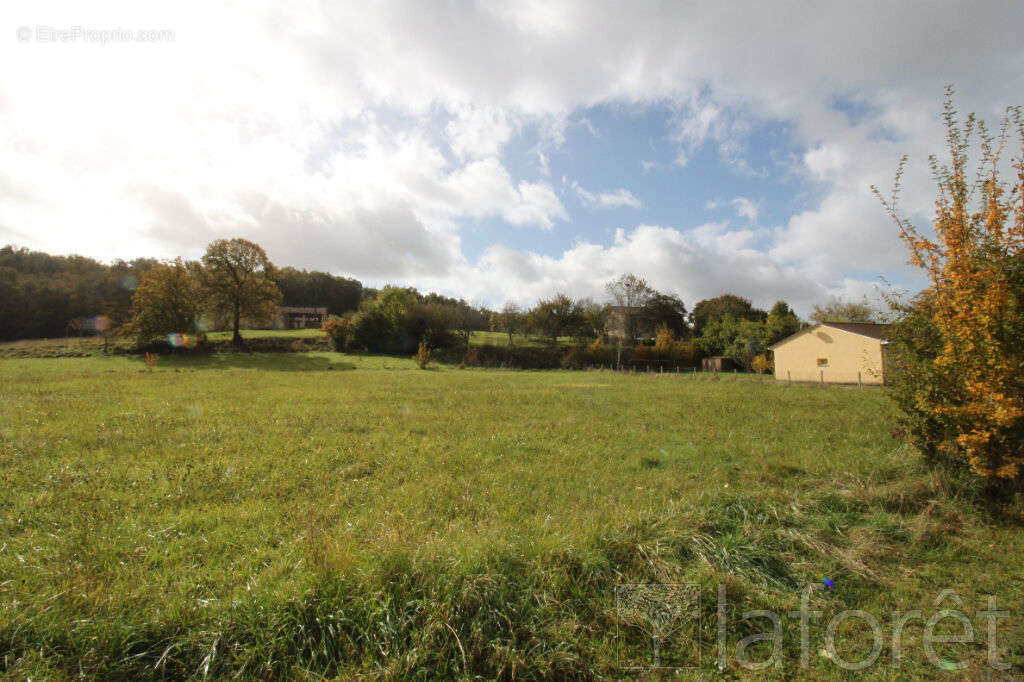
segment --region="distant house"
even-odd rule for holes
[[[327,307],[312,307],[278,306],[277,312],[273,327],[281,329],[319,328],[326,319]]]
[[[605,335],[613,340],[620,340],[627,343],[632,343],[634,339],[630,338],[629,323],[632,322],[634,336],[639,337],[645,336],[644,321],[644,308],[639,306],[611,305],[608,309],[608,313],[605,324]]]
[[[730,358],[723,356],[710,356],[702,359],[701,363],[703,372],[721,372],[736,369],[736,365]]]
[[[847,383],[884,384],[886,380],[887,332],[890,325],[873,323],[849,323],[829,322],[810,326],[778,342],[769,348],[774,352],[775,375],[778,380],[807,381],[834,383]]]
[[[629,341],[627,327],[627,314],[626,312],[629,308],[625,306],[609,306],[608,313],[605,324],[605,334],[611,339],[615,339],[625,341]]]

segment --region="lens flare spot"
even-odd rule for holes
[[[174,348],[181,348],[194,349],[198,344],[198,337],[190,334],[174,333],[170,333],[167,338],[170,345]]]

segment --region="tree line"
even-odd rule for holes
[[[0,249],[0,341],[34,338],[50,338],[96,332],[108,323],[113,327],[119,327],[131,320],[133,293],[142,274],[158,264],[157,260],[144,258],[128,261],[119,260],[109,265],[81,256],[55,256],[8,245]]]
[[[212,241],[200,261],[141,259],[104,264],[82,256],[56,256],[7,246],[0,250],[0,339],[42,338],[95,333],[132,335],[142,346],[175,334],[197,337],[206,331],[230,329],[235,343],[242,343],[241,328],[270,326],[278,305],[324,307],[330,319],[324,328],[339,349],[398,354],[414,353],[422,341],[433,349],[468,347],[471,333],[488,330],[506,334],[508,347],[521,337],[584,346],[598,339],[614,347],[656,346],[659,339],[687,344],[687,356],[722,355],[749,369],[771,344],[798,330],[803,323],[783,300],[767,311],[754,307],[750,300],[729,293],[697,302],[692,311],[674,294],[658,291],[637,275],[627,273],[606,285],[606,299],[574,298],[560,292],[525,309],[510,301],[496,311],[435,293],[422,293],[411,287],[387,286],[379,290],[363,286],[358,280],[288,267],[277,268],[258,244],[242,239]],[[811,319],[854,321],[868,320],[875,312],[865,303],[848,303],[837,300],[817,307]]]
[[[534,307],[525,310],[513,303],[506,303],[502,309],[491,314],[491,330],[507,333],[509,346],[514,343],[516,335],[534,335],[555,345],[561,337],[579,343],[600,339],[602,344],[615,347],[662,346],[675,342],[689,346],[685,351],[692,360],[702,356],[725,356],[746,369],[756,369],[757,359],[761,358],[762,368],[768,368],[767,351],[771,345],[800,330],[808,322],[802,321],[785,301],[779,301],[768,311],[755,307],[750,300],[733,294],[725,294],[697,302],[691,312],[676,295],[655,290],[641,277],[627,272],[605,286],[607,299],[601,303],[589,298],[572,298],[562,292],[538,301]],[[866,302],[849,302],[835,299],[815,307],[811,321],[858,322],[874,320],[877,314]]]
[[[167,268],[175,265],[151,258],[139,258],[131,261],[117,260],[108,265],[79,255],[59,256],[8,245],[0,249],[0,341],[85,335],[126,329],[137,313],[132,299],[148,275],[151,279],[167,279]],[[279,292],[281,305],[325,307],[329,314],[341,316],[358,308],[365,295],[374,293],[357,280],[320,272],[284,267],[269,271]],[[199,329],[216,329],[229,328],[225,316],[216,306],[204,305],[194,315]],[[198,296],[197,263],[182,262],[182,266],[190,270],[190,294]],[[182,326],[178,331],[192,330]]]

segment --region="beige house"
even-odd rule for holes
[[[886,333],[889,325],[872,323],[824,323],[810,326],[782,340],[770,347],[774,354],[775,375],[778,380],[808,382],[884,384],[887,346]]]

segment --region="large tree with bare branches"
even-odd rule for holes
[[[618,307],[616,314],[621,316],[624,329],[627,337],[630,342],[636,341],[638,323],[648,302],[656,293],[645,280],[630,273],[626,273],[606,285],[606,291]]]

